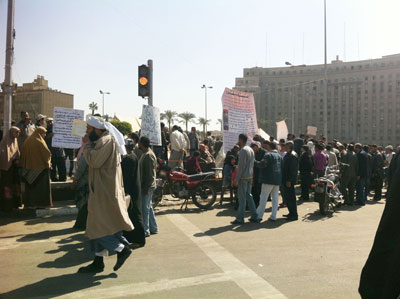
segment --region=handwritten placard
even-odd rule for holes
[[[141,136],[145,136],[149,138],[152,145],[161,145],[161,137],[160,116],[160,112],[159,108],[153,107],[154,106],[143,105],[142,113],[141,130]]]
[[[62,148],[81,148],[81,137],[72,136],[72,130],[74,119],[83,120],[84,116],[84,111],[80,110],[67,108],[55,107],[54,110],[54,124],[53,131],[54,135],[52,141],[52,146]]]
[[[73,121],[72,132],[72,136],[79,137],[83,138],[86,134],[87,126],[87,122],[78,119],[74,119]]]

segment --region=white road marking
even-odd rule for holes
[[[226,274],[234,281],[252,298],[258,298],[262,299],[271,298],[282,299],[286,297],[265,280],[258,275],[209,236],[195,236],[203,233],[202,231],[183,216],[178,214],[171,214],[166,216],[186,235]]]
[[[230,277],[223,273],[216,273],[207,275],[170,280],[165,279],[153,282],[145,282],[128,284],[105,288],[98,288],[83,290],[60,296],[56,298],[63,299],[90,298],[114,298],[139,295],[150,293],[175,289],[180,288],[206,284],[220,282],[229,281]],[[48,297],[36,297],[32,299],[49,298]]]

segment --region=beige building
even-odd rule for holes
[[[350,62],[343,62],[337,59],[328,65],[328,95],[328,136],[330,140],[335,138],[347,142],[355,141],[367,144],[375,143],[383,145],[389,144],[396,145],[400,144],[400,53],[376,59]],[[304,133],[308,125],[317,126],[319,134],[323,132],[323,119],[324,65],[296,66],[272,68],[245,68],[243,78],[236,78],[235,89],[254,93],[256,109],[260,127],[264,129],[270,135],[276,135],[276,122],[285,118],[290,132],[294,121],[294,134]],[[294,113],[294,119],[292,119],[292,105]]]
[[[57,90],[50,89],[48,85],[48,81],[44,79],[44,77],[38,75],[36,79],[31,83],[25,83],[21,86],[15,86],[12,102],[12,120],[19,121],[20,119],[20,111],[28,111],[33,122],[35,122],[37,114],[43,114],[49,117],[53,117],[53,111],[54,107],[58,107],[73,108],[74,104],[73,95],[61,92]],[[4,107],[3,103],[4,101],[4,92],[0,92],[0,112],[1,124],[3,123]]]

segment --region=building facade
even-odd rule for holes
[[[21,86],[15,85],[12,101],[12,120],[19,121],[20,119],[20,111],[27,111],[34,123],[38,114],[42,114],[52,118],[54,107],[58,107],[73,108],[74,104],[74,100],[73,95],[50,89],[48,85],[48,81],[44,79],[44,77],[38,75],[36,79],[31,83],[25,83]],[[4,105],[4,92],[0,92],[0,109],[1,127],[3,123]]]
[[[400,54],[386,56],[377,59],[349,62],[342,62],[338,58],[328,65],[327,72],[328,139],[336,139],[346,142],[356,141],[365,144],[396,145],[400,144]],[[297,135],[305,132],[308,125],[317,127],[319,134],[323,134],[324,120],[324,65],[301,65],[297,66],[270,68],[245,68],[243,78],[236,78],[235,89],[254,93],[256,109],[260,127],[264,129],[270,135],[276,135],[276,127],[275,122],[286,119],[289,131]]]

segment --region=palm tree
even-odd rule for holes
[[[217,119],[217,124],[220,124],[221,128],[221,133],[223,130],[223,123],[222,119]]]
[[[203,126],[203,136],[205,139],[206,134],[205,130],[206,131],[205,127],[206,129],[206,126],[210,124],[210,120],[206,120],[205,118],[201,117],[199,117],[198,120],[198,124]]]
[[[176,115],[177,117],[177,112],[169,110],[165,110],[165,112],[160,114],[160,118],[162,119],[166,119],[166,120],[168,123],[168,127],[171,131],[171,123],[173,123],[175,119]]]
[[[187,133],[188,131],[188,124],[192,119],[196,118],[195,114],[188,112],[183,112],[185,113],[181,113],[177,116],[181,118],[182,118],[183,121],[181,121],[185,124],[186,130]]]
[[[97,103],[93,102],[89,104],[89,108],[92,112],[92,115],[94,115],[95,111],[98,110],[98,106]]]

